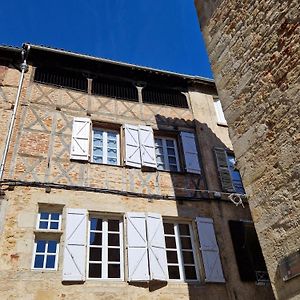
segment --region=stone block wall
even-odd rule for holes
[[[278,299],[300,298],[300,276],[283,283],[279,270],[279,263],[282,258],[298,249],[300,242],[300,192],[299,188],[300,168],[300,136],[299,132],[300,122],[299,60],[300,56],[300,22],[299,15],[300,3],[296,0],[282,1],[270,0],[266,1],[250,0],[245,1],[229,0],[194,0],[198,12],[200,24],[202,30],[219,94],[229,126],[230,133],[238,163],[249,199],[250,207],[262,248],[275,294]]]

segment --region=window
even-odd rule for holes
[[[123,236],[122,231],[122,221],[114,218],[105,218],[91,217],[89,221],[88,264],[88,278],[101,279],[119,279],[123,278],[123,244],[122,240]]]
[[[180,170],[179,165],[179,160],[176,143],[176,140],[171,138],[158,137],[156,138],[155,139],[155,148],[157,165],[157,169],[159,170],[178,171]]]
[[[110,131],[102,129],[93,128],[93,140],[92,157],[92,161],[96,163],[100,163],[114,165],[120,165],[119,144],[119,133],[115,131]]]
[[[164,230],[167,256],[167,260],[169,279],[188,281],[193,281],[198,280],[199,276],[196,264],[195,252],[193,242],[193,238],[191,224],[179,223],[164,222]]]
[[[214,99],[214,104],[215,110],[217,117],[217,122],[219,125],[223,125],[227,126],[227,122],[224,115],[221,103],[219,99]]]
[[[56,270],[57,268],[58,256],[58,242],[55,240],[37,240],[35,241],[34,252],[33,269],[52,270]]]
[[[240,173],[236,168],[236,160],[233,154],[231,154],[227,153],[227,157],[228,165],[231,177],[235,192],[241,194],[245,194],[245,191],[243,186],[242,179]]]
[[[38,216],[37,229],[54,230],[60,230],[61,226],[61,214],[56,212],[39,212]]]

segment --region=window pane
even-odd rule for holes
[[[175,150],[172,148],[168,148],[167,151],[168,155],[175,156]]]
[[[182,237],[180,238],[181,242],[181,245],[182,249],[192,249],[191,239],[188,237]]]
[[[157,147],[162,146],[162,139],[155,139],[155,146]]]
[[[96,230],[101,231],[102,229],[102,219],[92,218],[90,221],[90,229],[92,230]]]
[[[48,227],[48,221],[40,221],[39,226],[40,229],[47,229]]]
[[[169,278],[172,279],[180,279],[179,267],[177,266],[168,266]]]
[[[108,278],[120,278],[120,265],[118,264],[108,264]]]
[[[59,223],[57,222],[51,222],[50,225],[50,229],[58,229],[59,227]]]
[[[167,251],[167,262],[170,263],[178,263],[177,251]]]
[[[177,165],[170,165],[170,171],[178,171]]]
[[[174,141],[172,140],[166,140],[166,143],[167,147],[171,147],[174,148]]]
[[[90,249],[89,256],[89,260],[92,261],[101,261],[102,259],[102,248],[95,248],[91,247]]]
[[[193,252],[183,251],[183,258],[184,264],[194,264],[194,261]]]
[[[115,234],[109,233],[108,236],[108,245],[111,246],[119,246],[119,234]]]
[[[103,163],[103,158],[101,157],[95,157],[94,155],[93,160],[95,163]]]
[[[59,215],[61,214],[57,213],[51,213],[51,220],[59,220]]]
[[[57,242],[55,241],[49,241],[48,244],[48,251],[46,252],[51,253],[56,253]]]
[[[48,255],[46,261],[46,268],[54,268],[55,266],[55,255]]]
[[[185,266],[184,268],[185,272],[185,276],[187,280],[196,280],[197,278],[196,271],[194,266]]]
[[[117,133],[115,132],[109,132],[108,131],[107,136],[109,140],[114,140],[112,141],[116,140]]]
[[[176,158],[172,156],[169,156],[168,159],[169,159],[169,163],[172,164],[176,165]]]
[[[118,232],[119,230],[119,220],[108,220],[108,230],[110,231],[114,231]]]
[[[108,164],[116,165],[117,163],[117,158],[108,158],[107,160]]]
[[[102,273],[101,270],[101,266],[103,265],[99,264],[89,264],[89,277],[92,278],[101,278]]]
[[[49,217],[49,213],[43,212],[41,212],[40,215],[40,219],[48,219]]]
[[[171,223],[165,223],[163,224],[164,228],[164,233],[167,234],[174,234],[174,225]]]
[[[164,164],[164,156],[162,155],[156,155],[157,164],[158,163]]]
[[[108,140],[108,144],[107,142],[109,148],[111,148],[116,149],[117,147],[117,141],[115,140]]]
[[[91,232],[90,235],[90,245],[102,245],[102,233],[97,233]]]
[[[108,260],[113,262],[117,261],[118,263],[120,260],[120,249],[116,249],[110,248],[108,250]]]
[[[44,256],[45,255],[36,255],[35,257],[34,268],[43,268]]]
[[[179,229],[180,235],[190,235],[189,225],[187,224],[179,224]]]
[[[46,241],[42,240],[40,240],[36,242],[37,244],[36,252],[43,253],[45,252]]]
[[[97,157],[102,157],[103,155],[103,149],[99,147],[94,147],[93,151],[93,155]]]
[[[175,237],[165,237],[166,245],[167,248],[172,248],[176,249],[176,244]]]

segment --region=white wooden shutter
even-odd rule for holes
[[[168,273],[166,252],[166,248],[164,234],[163,223],[162,218],[160,214],[148,213],[147,218],[147,225],[148,247],[149,255],[150,277],[151,280],[155,280],[168,281]]]
[[[201,174],[201,172],[198,153],[196,145],[196,142],[194,133],[186,132],[180,132],[181,136],[184,153],[186,169],[187,172],[198,174]]]
[[[82,118],[76,117],[73,119],[72,138],[71,143],[70,158],[72,159],[81,160],[85,160],[85,161],[89,159],[89,152],[90,136],[91,120],[88,118]]]
[[[125,161],[126,165],[141,168],[140,144],[139,139],[139,128],[138,126],[130,125],[126,124],[125,126],[124,124],[125,138],[125,142],[126,146],[125,151]]]
[[[234,189],[232,181],[228,164],[227,159],[227,154],[224,148],[215,148],[214,150],[216,158],[219,175],[220,180],[222,188],[223,191],[230,192],[234,192]]]
[[[132,212],[127,214],[127,236],[128,258],[128,281],[149,281],[148,255],[147,243],[146,224],[146,217],[144,213],[136,213]]]
[[[139,139],[140,143],[141,159],[142,166],[145,166],[155,168],[157,167],[156,162],[155,144],[154,141],[153,129],[149,126],[139,126]]]
[[[87,228],[87,211],[84,209],[68,209],[66,215],[66,227],[64,249],[63,272],[63,281],[85,281],[86,252]]]
[[[196,219],[200,244],[200,248],[202,255],[203,262],[205,270],[205,282],[217,282],[224,283],[225,281],[223,274],[218,245],[216,239],[213,223],[213,220],[210,218],[205,218],[197,217]]]

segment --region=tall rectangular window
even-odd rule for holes
[[[185,223],[175,223],[166,221],[164,224],[164,230],[166,246],[167,255],[167,259],[169,279],[179,280],[184,281],[197,281],[199,278],[196,262],[195,252],[192,231],[191,224]]]
[[[114,165],[120,165],[119,134],[117,131],[104,130],[106,129],[93,128],[93,134],[92,161],[96,163],[100,163]]]
[[[91,217],[89,221],[89,238],[88,249],[89,247],[88,256],[88,278],[97,279],[121,279],[124,277],[123,270],[123,237],[122,220],[115,218],[109,218]]]
[[[227,126],[227,122],[225,118],[221,103],[219,99],[214,99],[214,104],[215,110],[217,117],[217,122],[218,124]]]
[[[42,240],[36,240],[35,243],[34,250],[33,269],[38,269],[55,270],[57,269],[58,257],[58,252],[59,246],[58,248],[59,243],[55,240],[44,240],[40,239]]]
[[[156,153],[157,169],[160,170],[174,171],[178,171],[180,170],[179,165],[179,160],[176,142],[176,140],[172,138],[158,137],[156,138],[155,139],[155,149]]]
[[[230,173],[232,181],[233,187],[234,185],[235,192],[241,194],[245,194],[245,191],[243,185],[241,176],[239,170],[236,169],[236,160],[233,154],[227,153],[228,168],[229,168]]]

